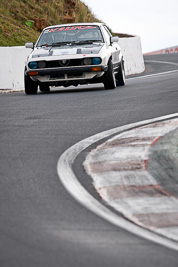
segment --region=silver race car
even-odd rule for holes
[[[24,76],[25,82],[25,90],[26,94],[36,94],[39,86],[40,91],[45,92],[49,91],[51,86],[75,86],[85,84],[100,83],[104,84],[105,89],[114,89],[118,85],[125,85],[125,76],[123,55],[122,55],[119,44],[119,37],[115,36],[113,37],[107,27],[102,23],[78,23],[76,24],[70,24],[50,26],[44,29],[38,39],[35,45],[29,42],[25,44],[25,48],[32,48],[32,51],[27,59]]]

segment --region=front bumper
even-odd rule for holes
[[[64,67],[54,68],[38,69],[28,70],[24,73],[27,75],[34,76],[44,76],[59,73],[57,74],[62,74],[79,73],[97,72],[106,72],[108,68],[108,66],[92,65],[93,66],[89,66],[71,67]]]

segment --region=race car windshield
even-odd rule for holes
[[[45,30],[44,30],[37,45],[37,47],[44,46],[48,46],[53,45],[51,46],[56,46],[61,45],[59,46],[70,44],[89,44],[95,42],[103,42],[103,37],[99,27],[97,26],[72,26],[70,27],[59,27],[49,28]]]

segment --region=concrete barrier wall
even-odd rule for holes
[[[27,49],[24,47],[18,46],[20,47],[0,47],[0,89],[5,89],[20,90],[24,89],[24,72],[25,62],[27,58],[31,51],[31,49]]]
[[[123,54],[125,65],[125,69],[126,75],[137,74],[143,72],[145,69],[144,61],[142,51],[141,42],[140,37],[136,36],[132,37],[126,38],[120,38],[119,44],[120,43],[121,50]]]
[[[24,90],[24,72],[25,62],[27,58],[31,51],[31,49],[28,49],[22,46],[17,47],[0,47],[0,89],[20,90]],[[132,37],[128,38],[120,38],[120,43],[121,49],[123,53],[125,63],[125,67],[126,75],[134,74],[143,72],[145,67],[144,66],[143,56],[142,54],[140,38],[138,37]]]

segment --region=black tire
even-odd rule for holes
[[[116,76],[116,82],[117,86],[124,86],[125,84],[125,71],[124,66],[124,62],[122,59],[118,73]]]
[[[116,86],[116,81],[114,73],[113,66],[111,59],[110,59],[108,63],[108,69],[106,73],[104,75],[104,86],[106,90],[114,89]]]
[[[43,92],[49,92],[50,90],[49,85],[45,83],[41,83],[39,86],[40,91]]]
[[[26,75],[25,73],[24,77],[25,93],[28,95],[37,94],[38,84],[32,80],[29,76],[30,75]]]

